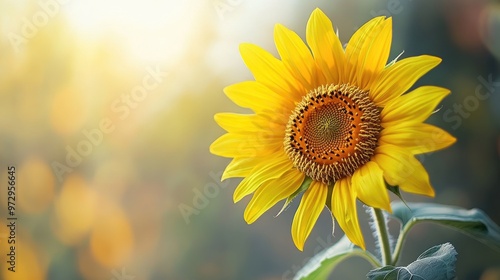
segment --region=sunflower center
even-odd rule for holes
[[[380,122],[380,111],[370,98],[367,91],[363,91],[355,86],[344,84],[321,86],[310,92],[298,103],[289,120],[286,131],[284,143],[285,151],[298,169],[314,180],[327,184],[331,184],[340,179],[351,175],[360,167],[370,160],[377,145],[378,135],[381,129]]]

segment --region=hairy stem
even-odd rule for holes
[[[375,224],[377,232],[378,241],[380,245],[382,260],[382,265],[384,266],[388,265],[392,265],[392,259],[388,231],[384,215],[380,209],[372,207],[375,219]]]

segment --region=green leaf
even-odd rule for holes
[[[454,228],[474,238],[492,248],[500,251],[500,227],[491,220],[485,213],[478,209],[473,209],[469,210],[459,207],[428,203],[408,203],[408,207],[400,202],[392,203],[392,208],[393,212],[391,216],[401,221],[403,229],[402,234],[406,234],[411,227],[417,223],[425,221],[435,222],[446,226]]]
[[[295,275],[294,280],[317,280],[326,279],[331,272],[340,262],[349,257],[356,256],[360,256],[366,259],[375,267],[380,266],[376,258],[367,251],[363,250],[351,243],[347,237],[343,236],[335,245],[324,250],[311,258],[307,264]]]
[[[405,279],[422,280],[444,280],[455,279],[455,270],[456,258],[457,252],[449,242],[441,245],[435,246],[427,250],[418,257],[416,261],[405,267],[401,267],[387,266],[370,271],[367,275],[368,279],[373,280],[401,280]]]

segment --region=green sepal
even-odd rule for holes
[[[373,280],[400,280],[407,279],[430,280],[444,280],[455,279],[455,268],[457,257],[456,259],[457,252],[449,242],[441,245],[435,246],[427,250],[418,257],[417,260],[406,266],[397,267],[393,266],[387,266],[371,270],[367,275],[368,279]]]
[[[401,193],[400,190],[399,186],[393,186],[386,184],[386,188],[400,198],[402,202],[406,205],[407,208],[409,208],[408,204],[407,203],[404,198],[403,198]]]
[[[291,195],[286,199],[285,203],[282,208],[279,212],[275,217],[279,216],[282,212],[286,210],[291,202],[300,194],[308,189],[313,180],[310,177],[306,176],[303,181],[300,187]]]

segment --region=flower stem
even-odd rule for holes
[[[376,208],[372,208],[376,222],[377,235],[379,243],[381,248],[382,264],[384,266],[393,264],[392,263],[391,250],[390,245],[388,231],[384,215],[380,209]]]
[[[406,233],[403,231],[402,231],[399,236],[394,250],[394,254],[392,258],[392,263],[395,264],[396,264],[399,258],[402,247],[405,239]]]
[[[392,263],[395,264],[397,263],[403,246],[406,236],[409,231],[414,225],[417,222],[413,221],[408,221],[405,225],[401,230],[397,240],[392,258]]]

